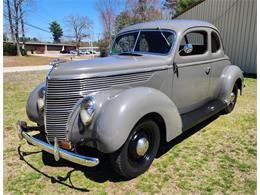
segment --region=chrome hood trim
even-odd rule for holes
[[[108,56],[110,57],[92,59],[88,60],[72,61],[60,64],[59,66],[53,67],[48,76],[49,79],[57,80],[68,79],[89,78],[96,77],[100,77],[113,75],[126,74],[140,72],[152,71],[157,70],[167,69],[172,67],[170,64],[171,59],[167,56],[144,55],[142,56],[121,56],[115,55],[117,56]]]

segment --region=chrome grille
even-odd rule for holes
[[[122,85],[129,84],[137,82],[143,82],[147,80],[152,76],[152,72],[145,72],[143,73],[138,73],[123,75],[102,77],[90,78],[77,79],[65,80],[47,80],[46,106],[45,112],[46,116],[46,129],[48,136],[48,141],[53,141],[55,136],[59,140],[64,140],[65,136],[66,122],[67,124],[68,117],[77,101],[93,91],[104,90],[116,85]]]

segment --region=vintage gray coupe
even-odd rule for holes
[[[56,161],[62,158],[86,166],[95,166],[99,164],[100,159],[95,156],[86,156],[78,152],[77,147],[93,148],[100,153],[109,154],[112,165],[116,172],[126,178],[134,178],[147,170],[156,156],[160,146],[172,140],[187,130],[214,115],[221,113],[228,114],[234,109],[239,89],[241,94],[244,86],[242,71],[236,65],[232,65],[229,59],[225,54],[220,34],[216,27],[206,21],[192,20],[163,20],[137,24],[129,26],[120,31],[111,45],[109,57],[87,60],[66,62],[56,61],[46,77],[46,81],[35,88],[31,93],[28,99],[26,110],[29,119],[38,125],[28,127],[25,121],[18,121],[18,132],[20,139],[24,138],[30,143],[39,147],[44,151],[53,154]],[[33,129],[40,132],[46,139],[41,139],[30,134]]]

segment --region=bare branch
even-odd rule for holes
[[[92,29],[93,24],[91,20],[87,17],[86,16],[84,17],[72,15],[70,15],[69,17],[68,15],[67,21],[68,25],[73,29],[73,33],[74,33],[77,50],[79,56],[79,47],[82,40],[83,39],[88,36],[89,36],[90,32]]]
[[[112,39],[112,36],[114,25],[116,13],[116,7],[118,3],[118,0],[99,0],[96,5],[96,7],[100,15],[101,20],[103,24],[104,31],[104,35],[110,40]]]

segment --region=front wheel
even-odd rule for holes
[[[124,145],[116,152],[111,155],[111,162],[113,167],[117,173],[128,179],[133,178],[145,172],[149,168],[155,157],[157,153],[159,147],[160,141],[160,131],[158,126],[153,120],[149,119],[145,119],[138,123],[134,128],[130,134]]]
[[[223,114],[227,114],[232,112],[236,104],[238,92],[238,89],[237,84],[235,84],[229,98],[229,105],[225,106],[227,107],[222,111]]]

